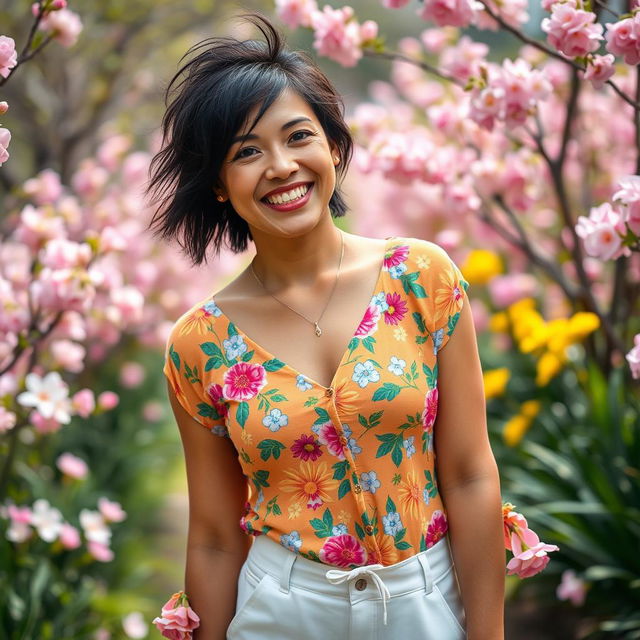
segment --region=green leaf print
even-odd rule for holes
[[[386,382],[381,387],[376,390],[373,396],[373,401],[387,400],[391,401],[400,393],[401,387],[395,384]]]
[[[392,483],[395,485],[399,484],[401,480],[401,475],[398,473],[396,473],[392,478]]]
[[[401,274],[400,280],[406,294],[412,293],[417,298],[426,298],[428,297],[422,285],[416,282],[420,276],[420,272],[414,272],[410,273]]]
[[[260,456],[263,461],[267,461],[272,455],[274,459],[279,459],[281,451],[286,448],[282,443],[276,440],[272,439],[265,439],[260,442],[257,446],[261,451]]]
[[[316,518],[312,519],[310,522],[314,530],[317,537],[322,538],[333,536],[333,516],[328,508],[324,511],[322,519]]]
[[[430,498],[435,498],[438,494],[438,490],[437,485],[434,478],[429,470],[423,470],[427,481],[425,487]]]
[[[388,496],[386,503],[386,507],[387,513],[396,512],[397,512],[396,506],[390,496]]]
[[[341,483],[338,490],[338,499],[342,499],[345,495],[351,491],[351,486],[349,480],[345,478]]]
[[[254,353],[253,349],[252,351],[248,351],[244,353],[241,357],[241,359],[243,362],[247,362],[251,360],[254,354]]]
[[[320,424],[326,423],[331,421],[330,415],[325,409],[318,407],[314,409],[318,416],[318,417],[314,423],[314,426]]]
[[[382,443],[379,447],[376,454],[376,458],[382,457],[391,453],[392,460],[397,467],[399,466],[402,460],[402,451],[403,433],[397,434],[388,434],[376,435],[376,438],[380,440]]]
[[[394,544],[397,549],[401,550],[405,550],[412,547],[412,545],[406,541],[402,540],[406,533],[406,528],[401,529],[403,530],[398,531],[394,538]]]
[[[288,401],[287,397],[285,395],[281,394],[276,394],[271,397],[271,401],[274,402],[284,402]]]
[[[433,369],[428,367],[424,362],[422,366],[426,377],[429,389],[434,389],[437,385],[437,363]]]
[[[179,354],[174,350],[173,344],[172,344],[169,349],[169,355],[174,365],[178,371],[180,370],[180,366],[181,366]]]
[[[414,360],[411,365],[411,379],[414,380],[418,377],[417,363]]]
[[[346,460],[335,463],[332,467],[334,470],[333,479],[341,480],[345,477],[347,472],[349,468],[349,462]]]
[[[423,344],[427,342],[428,338],[428,336],[416,336],[415,340],[416,344]]]
[[[417,311],[412,313],[412,317],[420,333],[423,334],[427,333],[426,325],[423,317],[420,312]]]
[[[224,360],[219,356],[215,356],[208,359],[203,370],[208,371],[220,368],[224,364]]]
[[[403,454],[402,451],[402,446],[401,442],[395,445],[391,453],[392,460],[397,467],[399,467],[402,461]]]
[[[198,415],[207,418],[216,419],[220,419],[221,417],[215,407],[212,405],[204,403],[198,403],[197,407],[198,411]]]
[[[447,335],[451,335],[453,332],[460,315],[460,312],[456,312],[455,314],[449,317]]]
[[[218,345],[213,342],[206,342],[199,345],[204,354],[210,356],[216,356],[223,357],[221,350]]]
[[[269,471],[265,470],[259,470],[253,473],[252,479],[257,489],[261,487],[269,487],[268,479],[269,475]]]
[[[248,453],[247,453],[243,448],[239,454],[240,458],[246,463],[248,464],[252,464],[251,458],[250,457]]]
[[[273,372],[277,371],[285,366],[285,363],[275,358],[266,361],[263,365],[264,369],[269,372]]]
[[[190,383],[195,384],[200,382],[197,365],[192,368],[188,367],[190,366],[185,362],[185,371],[184,376]]]
[[[358,536],[361,540],[364,540],[365,536],[364,530],[363,529],[360,524],[356,522],[355,525],[355,529]]]
[[[420,545],[419,550],[420,552],[425,551],[426,551],[427,548],[425,536],[426,535],[422,534],[420,540]]]
[[[277,505],[277,500],[278,496],[274,496],[266,505],[266,515],[268,516],[272,511],[274,515],[281,515],[281,510],[278,504]]]
[[[310,560],[317,562],[321,562],[320,558],[319,557],[314,551],[310,550],[306,552],[300,552],[300,555]]]
[[[363,339],[362,338],[362,343],[365,348],[371,353],[375,353],[375,346],[374,346],[376,342],[374,337],[370,336],[369,336]]]
[[[234,323],[230,322],[229,321],[228,328],[228,337],[230,338],[238,334],[238,331]]]
[[[312,406],[318,403],[318,399],[316,396],[312,396],[307,400],[305,401],[304,406],[307,407]]]
[[[358,421],[365,429],[369,429],[378,426],[380,419],[384,413],[384,411],[376,411],[370,415],[368,420],[362,415],[358,413]]]
[[[350,341],[347,348],[349,352],[350,352],[354,351],[357,347],[360,339],[355,337],[350,340]]]
[[[249,414],[249,404],[245,401],[241,401],[238,405],[236,413],[236,419],[243,429]]]

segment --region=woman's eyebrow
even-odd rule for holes
[[[305,116],[303,116],[294,119],[286,123],[281,127],[281,131],[285,131],[285,130],[294,126],[304,121],[313,122],[311,119]],[[257,139],[260,137],[257,135],[252,133],[248,133],[248,134],[236,136],[230,141],[232,145],[238,142],[241,142],[252,139]]]

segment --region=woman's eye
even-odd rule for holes
[[[256,150],[252,147],[244,147],[238,151],[234,157],[234,159],[241,159],[250,157],[251,154],[245,154],[245,152],[250,151],[254,151]]]
[[[316,135],[312,132],[304,130],[300,130],[292,134],[291,139],[294,141],[299,141],[305,139],[306,137]],[[301,134],[303,137],[296,138],[296,136],[300,136]]]

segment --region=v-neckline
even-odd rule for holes
[[[386,238],[383,248],[383,253],[375,283],[372,291],[368,299],[367,305],[361,315],[357,325],[353,330],[328,387],[320,383],[309,376],[301,372],[280,358],[273,354],[253,339],[246,333],[220,308],[215,299],[215,295],[210,297],[210,301],[214,303],[220,314],[227,322],[233,326],[238,334],[242,336],[244,340],[252,345],[255,350],[258,350],[269,359],[274,359],[281,363],[283,369],[286,369],[297,376],[301,376],[311,383],[325,390],[331,389],[335,386],[338,375],[347,355],[350,351],[349,346],[366,315],[368,309],[382,279],[389,244],[390,240],[397,238],[396,236],[391,236]]]

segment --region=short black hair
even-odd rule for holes
[[[180,62],[193,53],[194,57],[182,65],[167,87],[165,98],[167,109],[162,121],[163,146],[152,160],[147,194],[151,194],[150,204],[156,207],[150,225],[162,239],[175,239],[195,266],[206,261],[210,243],[217,256],[226,234],[229,248],[236,253],[246,250],[251,235],[249,226],[236,212],[229,201],[219,203],[213,190],[232,139],[246,122],[252,109],[260,107],[251,129],[285,89],[290,88],[301,96],[312,108],[328,140],[337,147],[340,160],[337,170],[337,184],[329,203],[331,215],[337,217],[345,216],[347,205],[339,187],[353,154],[353,139],[344,118],[344,105],[341,97],[327,77],[306,53],[287,49],[282,35],[265,16],[257,12],[241,14],[262,32],[266,40],[239,40],[229,37],[209,37],[190,48]]]

